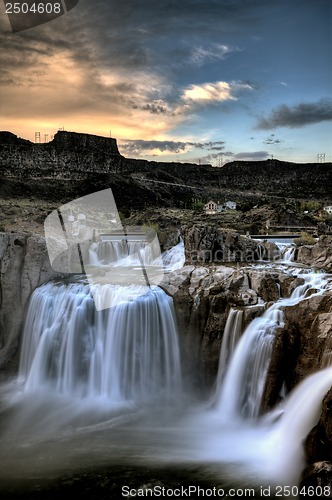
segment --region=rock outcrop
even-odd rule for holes
[[[297,262],[313,267],[325,270],[325,271],[330,272],[332,271],[332,242],[331,237],[325,236],[321,236],[317,244],[313,245],[304,245],[299,248],[297,254]]]
[[[9,368],[13,371],[16,367],[18,359],[16,355],[18,351],[21,330],[28,301],[33,290],[41,284],[56,275],[50,266],[44,237],[22,233],[0,233],[0,369]]]
[[[184,226],[182,229],[182,236],[184,241],[186,262],[188,264],[206,263],[245,262],[252,262],[264,259],[273,260],[279,253],[276,245],[269,243],[267,247],[261,242],[248,238],[230,230],[224,230],[217,225],[197,224],[190,226]]]

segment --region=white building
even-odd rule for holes
[[[236,202],[230,201],[228,201],[223,204],[217,203],[212,200],[211,200],[205,204],[204,207],[205,214],[210,215],[217,214],[215,213],[220,213],[226,210],[236,210]]]
[[[230,201],[226,201],[224,205],[225,209],[236,210],[236,202]]]
[[[322,209],[330,215],[332,214],[332,205],[328,206],[327,206]]]
[[[217,209],[218,207],[217,203],[216,203],[212,200],[211,200],[205,204],[204,207],[205,213],[208,215],[212,215],[217,213]]]

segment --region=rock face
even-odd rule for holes
[[[182,236],[184,241],[186,261],[188,264],[205,263],[212,262],[216,263],[233,262],[252,262],[270,257],[273,250],[278,251],[270,243],[268,248],[258,241],[242,236],[235,232],[224,230],[216,225],[197,224],[192,226],[185,226],[182,230]]]
[[[0,175],[9,178],[39,178],[84,179],[91,173],[107,173],[115,170],[122,157],[119,153],[115,139],[95,136],[87,134],[72,133],[60,131],[55,134],[53,141],[46,143],[35,144],[28,141],[24,141],[7,132],[0,133]]]
[[[0,233],[0,369],[6,369],[10,363],[10,369],[15,369],[17,364],[17,355],[21,329],[28,300],[33,290],[41,284],[56,275],[50,266],[44,237],[22,233]]]
[[[256,316],[260,315],[269,302],[276,300],[279,296],[279,290],[283,290],[283,296],[288,297],[293,289],[293,283],[299,279],[282,273],[259,272],[247,269],[238,269],[221,265],[199,266],[188,265],[180,270],[165,276],[162,287],[173,298],[178,321],[181,339],[182,357],[185,373],[190,381],[194,379],[196,386],[211,387],[215,379],[218,367],[221,342],[230,307],[254,306],[244,310],[243,325],[243,330]],[[258,298],[262,293],[266,304],[258,304]]]
[[[331,238],[325,236],[321,236],[318,243],[312,246],[307,245],[301,246],[298,250],[297,257],[297,261],[303,264],[318,268],[323,269],[328,272],[332,272],[332,243]]]

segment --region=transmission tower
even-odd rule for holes
[[[35,132],[35,143],[40,143],[41,141],[41,136],[40,132]]]
[[[325,161],[325,153],[318,153],[317,156],[317,162],[320,163],[324,163]]]

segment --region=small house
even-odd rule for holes
[[[216,214],[217,212],[218,205],[212,200],[211,200],[205,204],[204,207],[205,214],[210,215]]]

